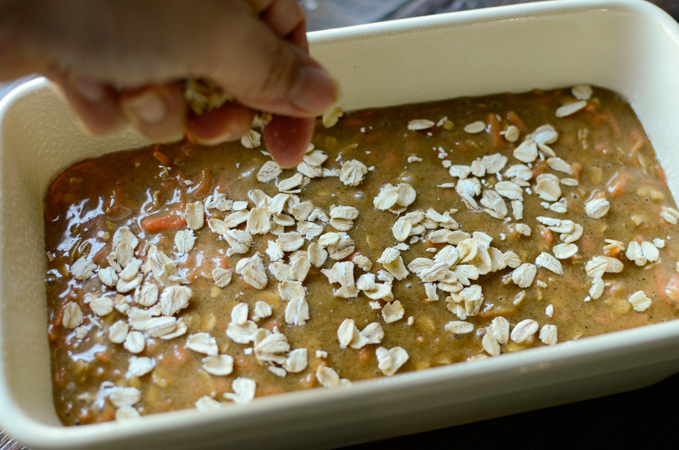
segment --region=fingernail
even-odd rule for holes
[[[243,133],[229,128],[227,128],[216,133],[212,133],[206,134],[203,132],[201,137],[201,132],[196,133],[192,128],[192,126],[189,126],[189,134],[194,141],[199,144],[205,146],[212,146],[241,139]]]
[[[309,65],[303,65],[298,70],[296,80],[290,97],[293,104],[306,112],[319,114],[323,112],[336,101],[337,91],[337,83],[325,70]]]
[[[157,124],[162,122],[167,116],[167,107],[165,103],[158,93],[154,91],[149,91],[138,97],[130,100],[126,103],[126,108],[137,120],[139,122],[150,124]]]
[[[221,144],[226,142],[230,142],[238,140],[242,136],[238,136],[233,134],[229,133],[213,138],[200,138],[192,134],[191,136],[193,140],[199,144],[205,146],[213,146]]]
[[[105,99],[107,94],[104,86],[99,82],[83,78],[76,78],[71,83],[75,91],[87,101],[92,104],[99,104]]]

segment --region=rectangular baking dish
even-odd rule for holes
[[[647,386],[679,371],[679,322],[675,321],[508,355],[357,383],[346,389],[318,389],[259,399],[250,404],[205,412],[189,410],[145,417],[135,421],[65,428],[59,424],[52,400],[44,278],[43,225],[42,202],[47,185],[58,173],[76,161],[113,151],[147,145],[147,141],[131,129],[99,139],[83,135],[76,126],[69,110],[42,79],[17,88],[0,105],[0,368],[0,426],[22,443],[35,449],[122,448],[205,448],[229,445],[233,448],[306,448],[332,447],[458,424]],[[679,25],[652,4],[633,0],[602,0],[594,1],[557,1],[458,13],[311,33],[312,53],[341,80],[343,94],[341,107],[347,110],[467,96],[554,88],[586,83],[615,90],[628,98],[646,129],[668,174],[673,174],[679,167],[675,143],[679,141],[679,128],[673,123],[679,115]],[[669,176],[670,189],[679,194],[679,178]]]

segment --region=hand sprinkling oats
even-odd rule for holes
[[[4,51],[0,57],[0,74],[4,80],[40,71],[58,86],[86,129],[95,134],[110,133],[131,122],[152,139],[160,141],[176,140],[187,133],[200,142],[210,145],[247,136],[247,146],[255,146],[257,140],[249,131],[256,111],[267,111],[274,114],[262,132],[268,151],[278,163],[285,167],[297,165],[310,141],[315,116],[324,113],[337,99],[337,86],[332,77],[309,55],[303,9],[295,2],[275,1],[261,2],[223,1],[197,8],[189,1],[166,2],[159,0],[124,3],[108,0],[103,3],[83,3],[76,0],[67,0],[57,3],[42,2],[38,9],[21,2],[14,5],[12,14],[2,14],[1,25],[9,31],[3,44],[13,48],[12,56]],[[21,17],[21,32],[13,32],[16,22],[11,17]],[[119,23],[125,23],[125,34],[120,33]]]

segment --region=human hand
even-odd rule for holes
[[[323,113],[335,100],[338,91],[335,82],[323,68],[308,55],[304,14],[295,0],[97,0],[0,0],[0,78],[5,80],[32,73],[42,73],[59,87],[87,130],[94,134],[110,133],[131,122],[152,139],[166,141],[179,139],[186,131],[200,142],[208,144],[237,139],[249,129],[256,109],[287,117],[274,117],[263,133],[272,156],[286,167],[298,163],[310,139],[314,116]],[[212,81],[236,99],[200,117],[190,117],[178,80],[189,78],[204,78]]]

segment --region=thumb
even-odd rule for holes
[[[275,34],[269,27],[255,17],[249,16],[235,24],[229,31],[229,40],[248,44],[225,47],[222,40],[215,40],[219,48],[213,49],[210,53],[220,55],[201,60],[211,61],[212,66],[207,70],[198,70],[198,73],[204,73],[220,85],[242,104],[256,110],[261,110],[294,117],[309,117],[321,114],[336,102],[338,88],[336,82],[328,72],[304,51]]]

